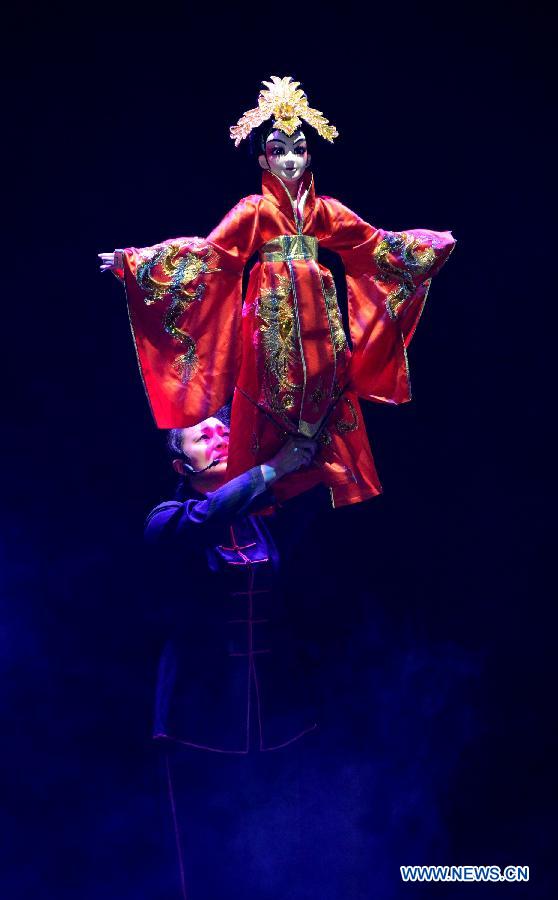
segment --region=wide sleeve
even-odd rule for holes
[[[454,248],[455,242],[451,233],[420,229],[393,232],[371,226],[337,201],[327,198],[331,226],[329,238],[322,243],[339,253],[344,263],[347,282],[349,324],[353,348],[351,363],[351,385],[362,398],[389,403],[404,403],[412,398],[406,348],[411,340],[423,309],[433,276],[438,272]]]
[[[144,249],[128,248],[124,251],[124,277],[130,322],[141,375],[152,413],[158,428],[188,427],[211,415],[227,401],[233,393],[241,358],[242,271],[246,262],[257,247],[257,206],[254,198],[249,197],[241,201],[205,240],[197,237],[177,238]]]

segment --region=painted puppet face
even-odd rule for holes
[[[207,470],[207,476],[213,479],[216,475],[225,474],[228,456],[229,428],[221,420],[211,417],[191,427],[183,429],[182,448],[190,460],[190,464],[196,472],[203,469],[211,463],[219,460],[218,464]],[[197,477],[201,479],[201,474]]]
[[[306,139],[304,133],[299,129],[290,137],[279,130],[274,130],[268,137],[266,141],[266,155],[260,155],[259,160],[262,167],[270,170],[287,184],[292,186],[297,183],[311,159],[308,154]]]

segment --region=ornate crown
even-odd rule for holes
[[[300,83],[293,81],[289,75],[283,78],[271,75],[271,81],[262,81],[267,89],[260,92],[257,107],[245,112],[236,125],[230,127],[230,134],[236,146],[254,129],[273,116],[273,126],[290,136],[301,126],[303,120],[315,128],[322,137],[332,143],[338,132],[319,111],[309,107],[306,95],[299,87]]]

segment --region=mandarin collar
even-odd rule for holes
[[[287,188],[281,179],[268,170],[264,170],[262,174],[262,195],[289,216],[293,216],[293,201]],[[298,198],[304,190],[309,189],[304,206],[304,214],[303,219],[305,220],[312,209],[315,201],[315,191],[313,173],[307,169],[304,173],[299,184],[298,193]]]

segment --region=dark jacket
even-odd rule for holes
[[[273,516],[257,515],[252,509],[269,503],[260,467],[255,467],[206,497],[194,494],[182,501],[168,501],[157,506],[147,517],[145,532],[153,572],[151,592],[167,636],[160,662],[156,699],[154,738],[221,752],[246,754],[250,749],[268,750],[280,748],[317,727],[311,696],[311,657],[284,589],[280,589],[280,557],[272,532],[277,527]]]

